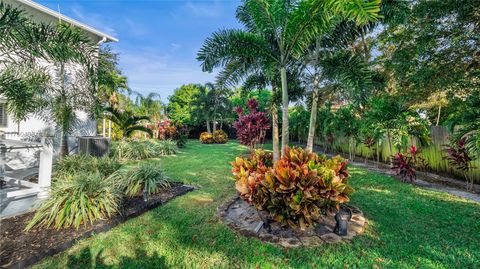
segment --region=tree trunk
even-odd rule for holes
[[[273,103],[272,110],[272,134],[273,154],[273,162],[275,163],[280,158],[279,145],[279,133],[278,118],[278,114],[277,105]]]
[[[441,105],[440,106],[439,104],[438,111],[436,122],[436,126],[440,125],[439,124],[441,113]]]
[[[210,124],[209,119],[207,116],[206,122],[207,132],[210,133],[211,133]]]
[[[280,72],[281,70],[281,75],[282,97],[282,133],[281,150],[282,150],[281,154],[283,157],[286,147],[288,147],[289,139],[289,127],[288,108],[289,104],[288,91],[287,79],[286,68],[285,66],[282,66]]]
[[[69,151],[68,142],[68,134],[64,131],[62,130],[61,138],[60,149],[60,157],[62,158],[66,156],[68,156]]]
[[[318,106],[319,81],[319,78],[317,72],[315,75],[314,84],[314,88],[312,100],[311,114],[310,117],[309,129],[307,141],[306,151],[309,152],[313,152],[313,148],[315,133],[316,122]]]

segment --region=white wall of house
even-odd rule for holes
[[[10,139],[36,141],[41,142],[47,136],[47,142],[53,144],[54,154],[58,156],[60,143],[60,131],[53,120],[33,115],[25,121],[18,123],[5,111],[5,100],[0,97],[0,132],[5,133],[5,138]],[[4,0],[5,3],[18,8],[24,10],[26,15],[30,17],[34,22],[49,24],[55,24],[59,22],[73,24],[86,32],[95,44],[104,41],[117,41],[116,39],[79,22],[48,9],[32,1],[24,0]],[[86,136],[96,135],[96,120],[92,118],[84,111],[76,111],[77,121],[69,138],[69,150],[75,150],[77,136]],[[38,152],[22,151],[9,153],[8,162],[13,169],[31,166],[38,163]],[[43,61],[39,64],[48,69],[54,81],[58,78],[57,69],[53,64]],[[67,66],[66,69],[68,80],[78,80],[75,76],[75,66]]]

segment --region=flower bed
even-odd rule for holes
[[[137,216],[149,210],[157,207],[167,202],[176,197],[193,190],[193,187],[179,183],[171,183],[171,188],[162,191],[149,197],[149,201],[145,204],[142,197],[136,197],[125,200],[122,206],[123,210],[122,214],[107,220],[99,220],[94,222],[93,225],[81,225],[78,230],[73,227],[58,230],[53,228],[34,228],[25,234],[24,229],[36,212],[31,212],[17,216],[6,218],[1,220],[0,230],[2,251],[0,254],[0,266],[8,268],[24,268],[33,264],[47,257],[63,251],[69,248],[78,240],[88,237],[94,233],[103,232],[108,230],[129,219]]]

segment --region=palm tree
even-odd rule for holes
[[[328,31],[335,22],[339,16],[361,23],[376,19],[379,9],[379,0],[365,1],[337,1],[333,0],[323,1],[317,0],[311,1],[301,0],[297,1],[275,0],[245,0],[242,7],[245,17],[249,17],[247,29],[255,29],[255,31],[231,30],[222,30],[215,33],[205,43],[198,55],[198,59],[202,62],[203,71],[211,71],[213,68],[223,66],[245,56],[255,62],[255,58],[263,61],[268,58],[275,66],[280,73],[282,94],[282,151],[288,144],[288,109],[289,101],[287,77],[288,70],[297,57],[303,54],[311,42],[315,37]],[[273,49],[267,37],[271,37],[275,40]]]
[[[96,59],[97,47],[84,32],[71,26],[61,24],[56,27],[51,27],[45,41],[42,45],[42,49],[53,66],[56,76],[52,77],[52,82],[47,89],[46,100],[48,110],[51,110],[54,119],[61,132],[61,143],[60,156],[64,156],[68,155],[68,134],[71,132],[76,120],[76,111],[83,110],[89,110],[95,103],[96,90],[95,83],[95,71],[94,67]]]
[[[137,131],[144,132],[153,137],[153,131],[149,128],[142,124],[143,121],[148,121],[151,119],[147,116],[137,116],[133,114],[133,112],[127,110],[123,111],[117,109],[112,107],[106,107],[105,111],[110,120],[118,126],[122,132],[122,139],[124,140],[132,135],[133,132]]]

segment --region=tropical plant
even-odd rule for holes
[[[200,136],[200,139],[201,143],[206,144],[211,144],[215,142],[212,134],[208,132],[202,132]]]
[[[237,188],[242,198],[260,210],[267,210],[273,219],[293,227],[299,227],[303,230],[318,220],[324,211],[338,209],[340,204],[350,201],[348,197],[354,190],[347,184],[349,176],[346,169],[346,162],[339,156],[327,160],[325,156],[320,156],[314,153],[307,152],[300,148],[287,148],[284,156],[271,167],[267,166],[268,157],[261,152],[254,152],[251,158],[237,158],[232,164]]]
[[[123,169],[111,176],[112,180],[114,180],[127,196],[131,197],[135,197],[140,195],[144,192],[148,195],[152,195],[157,193],[161,190],[169,188],[170,186],[169,178],[165,175],[163,171],[157,164],[150,163],[141,163],[133,168]]]
[[[443,158],[447,160],[454,168],[459,170],[462,172],[467,183],[467,191],[473,190],[473,179],[470,178],[468,174],[469,171],[474,168],[472,164],[474,157],[470,156],[466,147],[466,138],[461,138],[456,144],[450,145],[446,145],[444,149],[446,156]]]
[[[153,131],[147,127],[143,122],[151,120],[148,116],[138,116],[134,115],[131,111],[127,110],[122,111],[112,107],[106,107],[105,110],[109,119],[113,122],[121,129],[122,133],[122,140],[124,140],[130,136],[136,131],[140,132],[144,132],[153,137]]]
[[[218,130],[214,131],[212,135],[213,135],[213,140],[218,144],[224,144],[228,142],[228,135],[222,130]]]
[[[50,198],[43,202],[32,219],[25,228],[26,231],[36,228],[46,227],[45,228],[53,227],[57,229],[66,228],[73,226],[77,229],[83,224],[88,224],[93,225],[94,221],[101,219],[107,219],[119,212],[119,207],[122,195],[120,191],[112,181],[103,177],[100,173],[76,173],[66,175],[60,180],[55,181],[52,190]]]
[[[405,153],[398,153],[393,156],[392,161],[392,169],[396,171],[397,176],[399,176],[404,182],[408,181],[413,183],[416,179],[416,171],[426,169],[428,165],[425,159],[421,156],[419,151],[417,147],[412,145]]]
[[[249,109],[249,113],[244,115],[242,107],[237,107],[236,111],[238,115],[238,120],[234,123],[234,127],[237,133],[237,138],[241,144],[248,146],[250,150],[253,150],[258,143],[262,143],[265,137],[267,129],[270,129],[269,121],[267,115],[263,112],[258,111],[258,102],[254,99],[250,99],[247,104]]]
[[[281,78],[282,98],[282,150],[288,145],[289,133],[288,109],[289,101],[287,75],[297,57],[303,53],[315,37],[326,32],[341,18],[355,21],[360,24],[376,19],[380,9],[378,0],[349,2],[341,1],[296,1],[274,0],[245,0],[243,4],[239,9],[243,12],[237,14],[237,18],[246,25],[248,31],[238,30],[222,30],[215,33],[204,44],[197,57],[202,63],[203,71],[210,71],[216,67],[225,67],[237,69],[253,64],[256,68],[270,66],[269,70],[278,70]]]
[[[126,140],[118,141],[112,141],[110,149],[110,156],[117,159],[122,160],[140,160],[152,158],[157,158],[166,155],[170,155],[175,154],[178,150],[177,146],[175,141],[169,140],[157,140],[149,139],[151,140],[137,141],[124,141]]]
[[[118,161],[112,158],[106,157],[100,157],[102,158],[81,154],[77,155],[71,155],[61,159],[56,162],[53,169],[54,175],[54,180],[61,179],[67,176],[72,174],[83,173],[98,173],[105,177],[109,176],[119,169],[120,169],[121,165]]]

